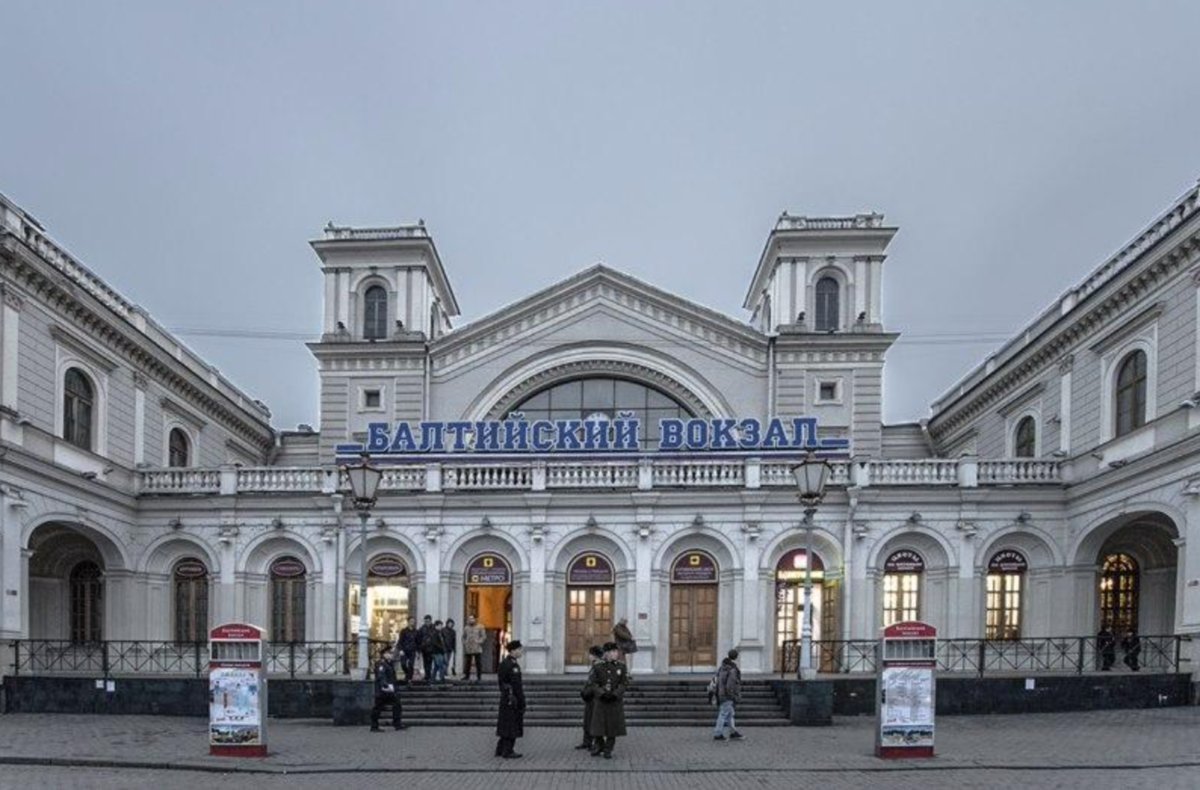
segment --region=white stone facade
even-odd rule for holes
[[[179,561],[198,560],[207,572],[207,621],[273,622],[272,563],[296,559],[305,641],[344,640],[353,630],[348,614],[362,552],[357,516],[343,503],[333,446],[364,436],[368,422],[499,419],[549,388],[583,380],[629,382],[692,417],[816,416],[825,435],[850,439],[851,458],[836,464],[831,490],[815,517],[814,553],[824,567],[819,639],[873,639],[884,620],[887,559],[905,549],[923,562],[911,609],[950,638],[988,635],[989,564],[999,551],[1014,550],[1024,559],[1016,626],[1021,637],[1093,635],[1100,624],[1104,558],[1123,555],[1136,562],[1136,621],[1142,634],[1200,633],[1200,299],[1200,203],[1194,190],[934,404],[931,420],[889,427],[881,423],[882,365],[896,334],[886,331],[880,300],[886,249],[895,231],[874,213],[842,218],[781,217],[766,242],[745,299],[749,322],[727,317],[606,267],[593,267],[464,327],[452,327],[459,308],[431,236],[422,225],[374,229],[330,228],[313,244],[325,277],[323,334],[310,346],[321,367],[321,430],[276,432],[266,411],[59,247],[18,207],[0,198],[0,348],[0,639],[117,639],[172,640],[179,632]],[[471,454],[391,466],[369,523],[368,558],[394,557],[403,564],[411,614],[464,619],[469,603],[468,565],[487,553],[511,568],[511,631],[526,644],[530,673],[569,670],[570,563],[588,552],[612,564],[611,619],[626,617],[639,643],[635,667],[655,671],[704,669],[707,656],[680,645],[671,569],[680,556],[701,551],[716,564],[713,649],[739,648],[747,672],[777,667],[782,624],[776,566],[805,544],[788,461],[767,456],[660,457],[651,452],[635,458],[559,458],[552,454],[502,462]],[[80,370],[90,384],[88,436],[81,438],[65,380],[69,370]],[[1019,424],[1034,420],[1032,454],[1017,459]],[[186,463],[168,469],[173,431],[185,438]],[[99,569],[95,581],[77,573],[83,562]]]

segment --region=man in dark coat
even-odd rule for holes
[[[1116,656],[1115,649],[1116,642],[1115,637],[1106,625],[1103,625],[1097,635],[1097,650],[1101,659],[1101,671],[1110,671],[1115,661]]]
[[[401,630],[397,639],[396,648],[399,655],[399,659],[406,683],[411,683],[416,656],[419,650],[419,633],[415,625],[415,620],[409,617],[405,628]]]
[[[593,667],[588,680],[596,691],[589,732],[593,739],[592,756],[602,755],[606,758],[611,758],[616,738],[626,734],[623,699],[628,683],[628,671],[625,663],[619,660],[620,650],[616,643],[611,642],[604,644],[604,660]]]
[[[393,650],[391,646],[385,646],[378,661],[374,664],[374,705],[371,712],[371,732],[380,732],[379,722],[380,716],[384,707],[390,706],[392,710],[392,723],[395,730],[405,729],[405,725],[401,724],[402,711],[401,704],[395,688],[396,680],[394,667],[392,662]]]
[[[594,739],[590,732],[590,727],[596,693],[596,689],[591,682],[591,674],[589,673],[588,679],[580,695],[585,703],[583,722],[583,738],[581,744],[575,748],[592,750]],[[603,649],[599,646],[594,646],[589,649],[593,668],[603,660]]]
[[[518,639],[506,644],[507,656],[502,660],[498,669],[498,678],[500,690],[500,701],[496,734],[499,738],[494,755],[508,759],[519,758],[523,755],[514,751],[516,739],[523,736],[523,720],[526,706],[521,672],[518,662],[522,655],[522,644]]]
[[[431,684],[434,673],[434,641],[435,629],[432,616],[426,614],[419,632],[419,649],[422,655],[425,681]]]
[[[1137,672],[1140,668],[1139,660],[1141,648],[1140,640],[1135,630],[1130,629],[1122,641],[1121,645],[1124,652],[1124,656],[1123,661],[1132,671]]]

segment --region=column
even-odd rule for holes
[[[1060,383],[1059,432],[1059,450],[1065,455],[1069,455],[1071,444],[1071,407],[1073,355],[1067,355],[1059,362]]]
[[[1200,525],[1200,480],[1190,483],[1184,492],[1187,497],[1185,515],[1186,523],[1179,525],[1180,538],[1176,539],[1177,553],[1177,570],[1182,597],[1176,617],[1181,634],[1200,634],[1200,528],[1194,525]],[[1200,647],[1194,642],[1193,649],[1197,650],[1196,658],[1200,658]],[[1200,673],[1200,665],[1193,661],[1193,668]]]
[[[753,528],[744,529],[743,542],[743,562],[741,588],[738,594],[741,603],[734,611],[735,648],[739,649],[743,672],[761,672],[767,670],[766,661],[764,635],[771,632],[770,624],[766,622],[762,604],[762,588],[760,570],[761,551],[758,524],[753,524]]]
[[[342,531],[320,526],[322,571],[320,588],[322,592],[321,606],[316,627],[315,639],[336,641],[342,637],[339,631],[340,581],[341,562],[338,537]]]
[[[526,622],[525,627],[529,636],[529,643],[527,651],[527,671],[539,673],[548,672],[549,646],[547,616],[547,603],[549,595],[546,580],[546,562],[543,525],[535,524],[531,530],[531,540],[529,550],[529,579],[526,600]]]
[[[0,285],[0,373],[0,439],[16,443],[22,442],[22,429],[7,417],[17,413],[18,399],[18,388],[19,314],[23,303],[21,297],[9,287]]]
[[[27,553],[21,549],[20,515],[24,510],[26,504],[16,490],[0,488],[0,633],[13,637],[19,636],[23,629],[23,601],[29,595],[24,580],[24,569],[27,565]],[[0,668],[1,675],[5,668]]]
[[[134,449],[133,455],[135,467],[145,463],[145,414],[146,392],[148,381],[145,376],[140,373],[135,372],[133,376],[134,386]]]
[[[633,586],[625,608],[625,613],[638,646],[638,652],[633,655],[633,670],[645,672],[654,670],[657,656],[655,633],[652,629],[652,623],[658,623],[658,608],[655,604],[652,587],[652,573],[653,553],[649,538],[651,529],[638,530],[635,552],[635,577]],[[665,671],[666,662],[656,662],[661,664],[661,669]],[[646,618],[640,617],[640,613],[647,614]]]

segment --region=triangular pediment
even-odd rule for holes
[[[757,362],[765,352],[767,337],[750,326],[714,310],[655,287],[625,273],[597,264],[441,337],[431,346],[431,353],[443,364],[452,364],[482,354],[500,344],[520,343],[523,337],[535,334],[544,335],[557,324],[575,323],[602,315],[644,331],[647,339],[676,336],[683,342],[697,342],[724,356],[740,357],[747,362]]]

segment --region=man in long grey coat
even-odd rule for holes
[[[620,651],[616,643],[611,642],[604,644],[604,661],[593,666],[588,682],[595,690],[594,705],[590,722],[589,734],[593,739],[591,755],[612,758],[616,738],[626,735],[626,727],[623,700],[628,684],[628,670],[624,662],[619,660]]]

